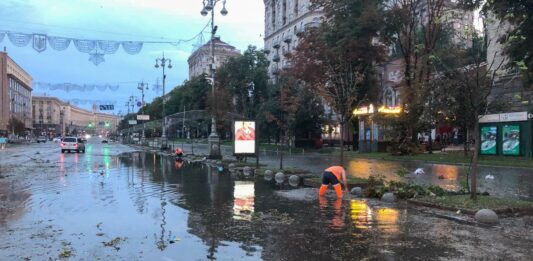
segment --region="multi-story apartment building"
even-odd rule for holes
[[[196,50],[191,55],[188,59],[189,69],[189,79],[200,75],[205,73],[205,74],[209,75],[210,71],[211,57],[211,39],[210,41]],[[214,47],[215,65],[215,69],[220,67],[230,59],[228,58],[239,56],[241,52],[233,46],[232,46],[222,41],[217,36],[214,40],[215,49]]]
[[[77,134],[81,132],[90,132],[96,134],[100,134],[108,131],[113,133],[116,129],[120,119],[118,116],[91,111],[80,108],[64,102],[55,97],[43,96],[33,96],[33,122],[37,135],[44,135],[53,136],[60,135]]]
[[[32,128],[31,96],[32,90],[32,77],[14,61],[10,58],[4,48],[4,52],[0,52],[0,133],[6,134],[13,131],[9,129],[9,122],[13,118],[23,123],[26,129],[29,130]]]
[[[64,133],[64,118],[65,104],[56,97],[36,96],[32,96],[32,106],[33,124],[35,128],[35,135],[42,135],[45,133],[57,133],[59,134]]]
[[[495,71],[495,81],[490,98],[491,101],[497,101],[502,107],[506,108],[506,112],[531,111],[533,107],[533,90],[528,85],[527,81],[523,81],[521,73],[515,66],[509,66],[511,61],[505,54],[504,45],[498,41],[513,27],[507,22],[499,20],[493,16],[490,16],[485,21],[485,33],[487,41],[487,69],[491,71]]]
[[[264,0],[265,8],[265,28],[264,49],[270,64],[269,73],[270,79],[274,81],[281,70],[290,66],[289,62],[286,56],[295,49],[298,44],[298,36],[310,27],[316,27],[321,23],[323,12],[311,8],[310,0]]]

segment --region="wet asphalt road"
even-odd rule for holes
[[[383,260],[454,260],[489,259],[527,260],[532,254],[530,247],[533,243],[533,222],[526,218],[507,218],[497,227],[490,228],[461,224],[435,216],[430,209],[412,207],[403,203],[389,204],[374,200],[347,199],[318,201],[315,189],[290,190],[262,180],[238,180],[227,173],[221,174],[202,164],[178,164],[172,159],[166,159],[150,153],[138,152],[119,144],[104,145],[95,139],[90,141],[85,154],[61,154],[57,144],[33,144],[28,147],[13,148],[6,154],[0,154],[0,169],[5,177],[0,180],[0,260],[201,260],[353,260],[360,259]]]

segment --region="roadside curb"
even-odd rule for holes
[[[478,211],[476,210],[445,206],[433,203],[418,200],[414,199],[408,199],[407,202],[411,204],[421,206],[451,211],[461,211],[461,213],[473,216]],[[503,216],[509,216],[526,215],[528,216],[533,215],[533,207],[526,207],[522,208],[507,208],[491,209],[497,214]]]

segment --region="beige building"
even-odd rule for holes
[[[310,27],[317,27],[321,22],[323,13],[319,10],[312,10],[310,0],[264,0],[265,8],[265,28],[264,49],[268,59],[270,61],[269,76],[274,81],[280,70],[286,68],[290,65],[285,56],[289,53],[293,51],[298,44],[298,36]]]
[[[205,73],[205,74],[209,75],[210,71],[211,57],[211,41],[210,41],[192,53],[188,59],[189,69],[189,79],[200,75]],[[214,52],[215,50],[215,69],[220,67],[232,57],[240,56],[240,51],[234,47],[220,40],[217,36],[214,41],[215,45]]]
[[[522,74],[519,69],[514,66],[508,66],[513,61],[505,54],[504,45],[498,40],[513,28],[508,22],[500,20],[493,15],[489,15],[485,20],[485,33],[487,41],[487,69],[491,71],[495,72],[494,86],[488,101],[503,105],[504,111],[494,111],[497,112],[511,112],[530,111],[533,107],[533,89],[528,85],[527,81],[523,81]]]
[[[96,134],[103,134],[116,131],[120,118],[118,116],[86,110],[64,102],[55,97],[43,96],[33,96],[33,121],[35,128],[35,134],[52,136],[61,135],[73,135],[85,132]]]
[[[5,51],[0,53],[0,134],[6,134],[12,132],[9,122],[13,118],[23,123],[26,130],[32,129],[31,95],[32,89],[32,77],[14,61],[12,60]]]

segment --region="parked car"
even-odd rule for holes
[[[85,153],[85,145],[81,138],[75,137],[67,137],[63,138],[60,144],[62,154],[63,153],[67,150],[70,154],[71,151],[81,152]]]
[[[45,136],[39,136],[36,141],[38,142],[36,143],[42,143],[40,142],[45,143],[46,143],[47,139]]]
[[[106,143],[106,144],[110,142],[105,138],[102,140],[102,143]]]
[[[53,142],[57,142],[55,143],[60,142],[61,142],[62,138],[60,137],[55,137],[54,139],[53,137]]]

